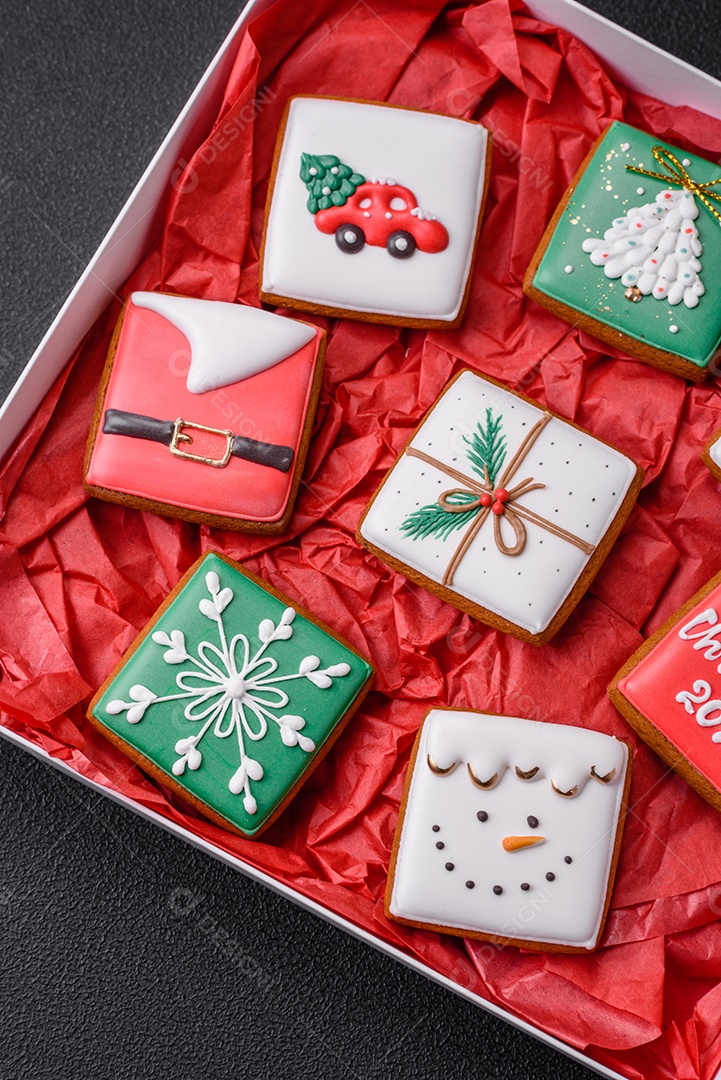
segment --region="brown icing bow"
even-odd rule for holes
[[[438,503],[445,512],[464,513],[478,508],[478,513],[471,523],[451,558],[442,579],[442,585],[451,585],[457,568],[490,514],[493,514],[494,540],[499,551],[506,556],[517,556],[524,550],[527,540],[525,520],[572,544],[588,555],[592,554],[596,547],[520,504],[519,500],[531,491],[544,488],[546,484],[535,482],[532,477],[524,479],[512,487],[508,486],[539,436],[552,418],[552,414],[545,412],[525,437],[503,472],[496,487],[491,486],[488,470],[484,465],[484,482],[479,481],[411,446],[407,448],[406,454],[420,459],[454,479],[462,486],[447,490],[438,497]],[[507,521],[513,531],[515,541],[509,546],[503,537],[502,520]],[[473,496],[472,501],[451,502],[451,496]]]

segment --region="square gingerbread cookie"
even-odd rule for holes
[[[390,919],[417,927],[545,951],[579,952],[593,950],[598,945],[609,905],[619,853],[631,775],[630,751],[627,743],[593,730],[471,711],[431,709],[418,734],[406,780],[386,891],[386,913]]]
[[[542,645],[561,627],[596,574],[632,508],[643,479],[643,471],[627,456],[521,395],[471,371],[463,371],[446,387],[384,480],[358,525],[358,540],[395,569],[473,617],[527,641]]]
[[[611,699],[630,724],[658,755],[712,805],[721,810],[721,577],[715,576],[638,649],[622,668],[609,688]]]
[[[721,167],[627,124],[614,122],[597,141],[571,183],[545,233],[525,277],[524,292],[557,315],[636,358],[694,381],[703,380],[721,342]]]
[[[711,472],[715,479],[721,482],[721,431],[714,434],[702,451],[702,459]]]
[[[247,837],[255,837],[273,822],[324,756],[367,693],[373,677],[373,667],[310,614],[225,557],[210,553],[198,560],[179,583],[91,702],[87,717],[110,740],[152,776],[222,826]]]
[[[124,308],[111,344],[87,447],[84,479],[87,492],[101,499],[224,528],[263,533],[283,532],[290,518],[305,460],[322,377],[325,335],[320,328],[245,305],[150,292],[133,292]]]
[[[270,303],[311,312],[407,326],[450,327],[458,325],[463,316],[484,205],[490,159],[490,135],[480,124],[439,114],[363,101],[304,96],[291,98],[282,121],[270,183],[260,264],[261,299]]]

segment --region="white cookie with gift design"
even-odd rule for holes
[[[487,623],[538,645],[548,640],[565,621],[599,569],[634,504],[644,472],[628,457],[581,429],[489,379],[465,370],[448,385],[384,480],[361,520],[357,538],[382,560],[453,605]]]
[[[392,920],[427,929],[547,951],[587,952],[598,946],[608,908],[619,854],[631,772],[630,748],[625,742],[593,730],[471,711],[430,709],[419,731],[407,777],[389,873],[385,911]]]

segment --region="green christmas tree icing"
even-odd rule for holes
[[[308,188],[309,195],[306,206],[313,215],[322,209],[327,209],[333,206],[343,206],[361,184],[365,183],[365,178],[340,161],[339,157],[332,155],[317,155],[302,153],[301,158],[300,176]]]
[[[474,507],[464,512],[447,511],[437,502],[423,506],[409,514],[399,528],[412,539],[421,539],[431,536],[444,540],[453,532],[470,523],[480,510],[475,493],[458,491],[446,499],[448,503],[459,506],[474,503]],[[462,437],[468,447],[466,454],[472,468],[485,484],[487,468],[490,487],[494,488],[506,457],[507,449],[505,435],[502,430],[502,415],[494,416],[491,408],[487,408],[485,428],[480,421],[472,435]]]

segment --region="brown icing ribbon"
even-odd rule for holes
[[[442,585],[451,585],[457,568],[490,514],[493,514],[494,540],[499,551],[508,556],[518,556],[525,548],[527,537],[525,522],[531,523],[572,544],[588,555],[592,554],[596,547],[518,503],[527,492],[547,486],[529,477],[510,488],[508,486],[539,436],[552,418],[552,414],[545,412],[525,437],[503,472],[496,486],[491,486],[488,471],[484,466],[484,482],[479,481],[411,446],[404,451],[409,456],[418,458],[454,479],[462,486],[447,490],[438,497],[438,505],[448,513],[462,513],[478,509],[477,515],[471,523],[448,563],[442,579]],[[513,531],[515,541],[509,547],[502,534],[502,519],[507,521]],[[474,496],[473,500],[459,503],[449,501],[452,496]]]

